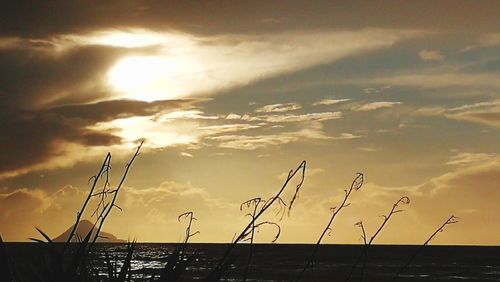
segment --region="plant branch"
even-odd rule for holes
[[[396,281],[404,270],[406,270],[411,264],[417,255],[422,251],[424,247],[428,245],[433,238],[439,233],[444,231],[444,228],[448,225],[454,224],[459,222],[459,218],[453,215],[452,215],[437,229],[436,229],[434,233],[432,233],[430,237],[416,250],[410,258],[405,264],[405,265],[400,268],[394,277],[392,281]]]
[[[343,200],[338,208],[331,208],[332,214],[325,228],[319,238],[317,242],[309,259],[299,274],[296,278],[296,281],[299,281],[309,266],[312,268],[317,251],[321,242],[326,234],[330,234],[332,229],[331,228],[332,223],[333,225],[334,220],[341,210],[346,207],[350,205],[348,202],[349,197],[353,191],[359,190],[362,186],[364,181],[364,175],[361,173],[357,173],[357,175],[353,181],[349,189],[348,190],[344,190],[345,194]]]

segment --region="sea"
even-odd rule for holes
[[[394,277],[413,255],[417,254],[408,268],[404,269],[396,281],[500,281],[500,247],[482,246],[427,246],[419,250],[420,246],[394,245],[373,245],[368,249],[364,271],[362,269],[363,245],[320,245],[313,263],[301,276],[301,281],[361,281],[386,282],[393,281]],[[248,268],[247,281],[295,281],[313,252],[314,245],[304,244],[254,244],[251,259]],[[132,262],[133,280],[145,281],[154,274],[159,274],[171,254],[181,244],[147,243],[136,243]],[[220,259],[227,248],[228,244],[208,244],[192,243],[187,246],[185,254],[191,258],[189,265],[182,276],[182,281],[198,281],[203,280]],[[105,257],[106,251],[119,270],[126,255],[127,244],[107,244],[101,243],[96,245],[94,255],[90,258],[92,267],[103,276],[106,272]],[[223,277],[223,281],[241,281],[249,258],[250,244],[237,245],[232,254],[232,263]],[[29,243],[7,243],[6,248],[10,256],[17,262],[33,259],[38,254],[43,253],[41,244]]]

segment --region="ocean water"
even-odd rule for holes
[[[418,255],[410,266],[397,281],[500,281],[500,247],[450,246],[427,246]],[[287,281],[294,280],[308,259],[314,247],[313,245],[279,244],[255,244],[248,274],[248,281]],[[345,281],[362,250],[362,246],[354,245],[321,245],[318,251],[313,269],[309,269],[303,277],[302,281]],[[363,281],[390,281],[398,271],[418,248],[417,246],[374,245],[369,250]],[[168,257],[180,244],[161,244],[139,243],[135,249],[132,264],[135,280],[141,280],[160,272]],[[189,244],[186,251],[193,259],[183,276],[184,281],[202,280],[216,264],[227,247],[227,244]],[[93,267],[101,273],[105,274],[104,253],[108,252],[119,269],[128,249],[125,244],[97,244],[94,254],[91,259]],[[248,258],[249,245],[240,245],[233,252],[234,261],[223,278],[227,281],[238,281],[242,279],[242,274]],[[32,259],[42,251],[38,245],[29,243],[11,243],[6,245],[9,254],[18,262]],[[354,271],[350,281],[361,281],[361,263]]]

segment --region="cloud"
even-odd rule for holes
[[[399,102],[371,102],[373,103],[369,103],[354,107],[350,110],[357,111],[372,111],[377,110],[383,108],[390,108],[396,105],[399,105],[403,103]]]
[[[295,103],[288,103],[284,104],[276,104],[266,105],[259,108],[255,109],[255,112],[260,113],[280,113],[297,110],[302,108],[301,104]]]
[[[234,155],[232,153],[222,152],[218,152],[210,154],[212,156],[230,156]]]
[[[201,240],[202,242],[213,241],[213,234],[226,237],[217,239],[224,242],[225,238],[230,239],[233,231],[239,228],[240,221],[229,211],[238,210],[236,205],[214,197],[204,188],[188,183],[169,181],[164,181],[158,185],[146,188],[126,187],[119,196],[119,204],[123,209],[122,213],[114,215],[107,225],[108,230],[117,232],[123,238],[134,237],[141,241],[152,242],[178,242],[182,241],[185,229],[185,222],[176,219],[182,212],[193,211],[195,216],[198,220],[193,224],[193,228],[201,231],[201,234],[194,238],[194,241]],[[232,216],[234,221],[229,220]]]
[[[233,114],[228,115],[231,117],[228,119],[239,119],[247,121],[255,122],[259,121],[263,122],[276,123],[304,122],[311,121],[322,121],[333,120],[342,118],[342,113],[337,111],[338,112],[321,112],[317,113],[295,114],[275,114],[265,115],[251,116],[247,114],[243,115]]]
[[[37,170],[43,167],[52,168],[60,167],[74,162],[61,156],[67,156],[71,149],[96,146],[107,146],[121,142],[120,138],[110,133],[100,132],[86,129],[79,124],[73,124],[63,118],[47,114],[38,114],[40,113],[17,117],[10,117],[1,121],[2,126],[2,130],[5,134],[0,139],[4,150],[8,151],[8,154],[1,154],[0,159],[0,178],[25,173],[31,170]],[[83,154],[76,154],[71,158],[78,158]]]
[[[475,43],[475,44],[470,45],[460,50],[459,49],[459,53],[464,52],[466,52],[480,48],[484,48],[497,46],[500,45],[500,33],[487,33],[489,34],[484,34],[480,35],[478,39]]]
[[[495,216],[500,211],[497,204],[500,199],[497,192],[498,185],[500,178],[500,160],[497,155],[496,158],[475,164],[464,166],[460,166],[457,170],[442,175],[432,179],[419,187],[422,192],[430,197],[426,206],[424,203],[425,199],[420,200],[421,207],[418,207],[422,214],[422,217],[435,217],[435,214],[454,214],[461,217],[461,223],[454,227],[455,231],[451,231],[443,240],[464,244],[498,244],[498,238],[493,238],[488,234],[496,234],[500,231],[500,227],[496,223]],[[468,234],[460,239],[458,234]]]
[[[61,106],[42,110],[24,111],[12,111],[8,108],[0,114],[0,125],[4,133],[0,139],[2,145],[10,154],[0,154],[0,178],[14,176],[36,170],[51,169],[70,166],[80,161],[88,160],[106,153],[105,147],[113,148],[120,153],[115,146],[123,145],[121,153],[128,152],[141,137],[131,140],[112,128],[99,128],[100,124],[111,123],[116,120],[133,118],[142,119],[154,113],[162,112],[166,114],[180,108],[190,108],[192,101],[184,100],[160,101],[149,103],[140,101],[116,100],[88,104]]]
[[[82,204],[84,199],[81,191],[71,186],[65,186],[52,193],[48,193],[43,189],[38,188],[34,189],[21,188],[17,189],[10,189],[0,192],[0,226],[3,228],[0,231],[6,240],[25,241],[29,236],[38,237],[33,226],[41,227],[43,231],[48,231],[45,227],[48,226],[55,227],[53,223],[54,218],[58,218],[58,222],[68,223],[74,219],[74,215],[77,210],[78,206]],[[53,229],[49,229],[51,235],[56,234]],[[61,216],[66,213],[67,217]],[[62,233],[63,230],[56,231]],[[16,222],[15,226],[11,223]],[[60,225],[59,228],[65,228]]]
[[[177,215],[192,209],[196,217],[202,220],[194,225],[202,230],[206,237],[217,230],[209,231],[213,222],[224,222],[228,216],[227,210],[237,210],[236,206],[213,197],[204,189],[189,184],[170,181],[166,181],[155,186],[142,189],[124,186],[120,192],[117,203],[123,210],[118,213],[112,212],[104,227],[104,231],[108,231],[120,238],[134,237],[141,241],[166,241],[173,242],[180,241],[185,226],[177,221]],[[65,186],[52,193],[48,193],[41,189],[28,189],[24,188],[0,192],[0,225],[3,238],[10,241],[26,241],[28,237],[39,237],[33,226],[39,227],[50,236],[57,236],[74,223],[76,211],[80,209],[86,197],[86,192],[78,188],[70,186]],[[232,229],[237,230],[239,221],[236,219],[234,223],[220,229],[230,239]],[[89,201],[87,211],[82,218],[91,219],[91,215],[97,204],[96,199]],[[58,224],[53,224],[56,217]],[[15,227],[11,222],[16,222]]]
[[[124,194],[123,198],[122,196],[125,207],[131,207],[139,205],[143,207],[147,207],[152,205],[155,203],[168,203],[175,204],[175,201],[170,200],[169,198],[183,197],[198,197],[202,198],[207,196],[207,192],[203,189],[194,186],[190,184],[179,183],[170,181],[164,181],[158,187],[142,188],[143,189],[127,187]]]
[[[39,189],[33,190],[29,190],[25,188],[21,188],[7,193],[0,194],[0,201],[2,209],[1,217],[2,221],[5,221],[12,217],[16,216],[19,212],[23,213],[30,210],[34,210],[36,212],[40,212],[47,208],[48,203],[47,198],[45,191]],[[24,212],[17,209],[25,210]]]
[[[180,155],[182,157],[187,157],[191,158],[194,156],[192,154],[185,152],[181,152]]]
[[[247,150],[252,150],[291,143],[294,142],[299,142],[306,139],[315,140],[343,140],[361,138],[359,136],[348,133],[343,133],[338,136],[327,136],[323,130],[323,125],[319,122],[310,122],[303,125],[301,129],[294,131],[290,131],[280,132],[275,134],[257,135],[252,136],[248,135],[226,135],[207,137],[207,139],[217,142],[219,147],[224,148]]]
[[[247,130],[260,128],[261,126],[257,125],[245,124],[224,124],[220,125],[214,125],[201,127],[199,128],[203,133],[203,134],[207,136],[212,135],[216,135],[229,132],[243,131]]]
[[[445,116],[452,119],[463,120],[472,122],[476,122],[495,127],[500,127],[500,100],[493,100],[493,101],[477,103],[449,109],[446,113]]]
[[[241,119],[242,117],[241,115],[233,113],[231,113],[227,115],[226,118],[226,119],[230,120]]]
[[[342,112],[322,112],[320,113],[311,113],[296,115],[291,114],[279,115],[274,115],[260,116],[256,117],[257,120],[275,123],[292,122],[316,121],[324,121],[338,119],[342,117]]]
[[[325,173],[325,169],[319,167],[315,167],[313,168],[309,167],[308,169],[307,167],[306,174],[309,182],[309,178]],[[284,179],[286,179],[288,175],[288,172],[284,172],[282,173],[278,174],[276,178],[281,181]]]
[[[362,90],[364,94],[376,94],[381,93],[385,90],[392,88],[392,86],[390,85],[385,85],[385,86],[377,88],[375,87],[371,87],[363,88]]]
[[[110,121],[121,118],[125,118],[139,116],[149,116],[157,114],[162,114],[166,117],[171,119],[180,118],[188,118],[192,119],[199,118],[213,119],[213,117],[204,116],[200,116],[201,112],[198,110],[186,110],[194,107],[194,104],[203,101],[194,99],[165,100],[149,102],[134,100],[119,99],[121,100],[111,100],[93,103],[67,105],[55,107],[48,110],[48,113],[55,114],[68,118],[83,120],[88,120],[92,123]]]
[[[54,50],[40,56],[40,62],[48,61],[57,72],[49,72],[51,83],[57,82],[58,73],[74,77],[73,83],[65,83],[62,89],[57,84],[46,93],[56,93],[59,97],[53,102],[75,98],[72,94],[77,91],[91,95],[97,88],[102,92],[95,97],[87,97],[87,99],[97,99],[109,94],[115,99],[140,99],[148,101],[190,97],[194,95],[212,95],[227,89],[244,85],[259,80],[301,70],[316,65],[334,61],[351,55],[377,49],[390,47],[395,42],[424,34],[421,32],[411,31],[372,29],[366,30],[350,31],[284,32],[272,34],[249,35],[235,34],[212,36],[202,36],[183,33],[124,30],[104,30],[97,33],[71,34],[62,34],[57,37],[67,39],[62,41],[69,48],[54,60]],[[19,64],[23,69],[13,73],[13,77],[6,77],[6,82],[18,83],[19,73],[24,72],[45,75],[37,69],[44,69],[44,65],[36,62],[33,64]],[[86,53],[81,50],[88,50],[88,64],[75,64],[75,61],[81,60]],[[10,69],[20,60],[9,58],[5,66]],[[46,88],[47,83],[41,84],[34,80],[37,89]],[[134,42],[146,42],[152,46],[134,45]],[[78,69],[68,69],[70,65],[83,65]],[[55,41],[52,36],[44,41]],[[152,40],[145,40],[145,36]],[[8,89],[17,89],[13,86]]]
[[[247,85],[251,82],[337,60],[353,54],[388,47],[400,40],[420,35],[420,32],[375,29],[350,31],[284,32],[256,35],[233,34],[221,35],[199,35],[186,33],[127,29],[116,30],[90,29],[61,30],[57,33],[16,35],[0,37],[0,82],[2,86],[0,104],[3,110],[0,114],[1,145],[12,154],[1,156],[0,177],[13,176],[37,170],[70,166],[81,160],[85,148],[91,148],[88,155],[99,155],[105,147],[119,146],[122,150],[146,136],[150,148],[161,148],[172,145],[198,143],[202,134],[193,133],[199,126],[199,120],[214,120],[221,117],[203,114],[175,97],[213,95],[229,88]],[[260,119],[264,122],[286,122],[333,119],[332,113],[282,116],[274,115]],[[148,77],[147,81],[133,82],[134,77],[121,76],[120,67],[131,62],[146,64],[149,68],[128,67],[124,72],[135,72],[142,77]],[[143,85],[132,94],[121,88],[120,83],[137,83]],[[165,113],[167,107],[177,108],[177,112]],[[157,102],[149,103],[130,100],[134,98]],[[165,119],[154,123],[151,118]],[[167,120],[179,121],[168,125]],[[143,75],[158,70],[154,75]]]
[[[376,152],[381,150],[380,148],[368,147],[357,147],[356,149],[366,152]]]
[[[220,120],[218,116],[206,116],[201,110],[190,110],[188,111],[171,111],[163,114],[159,113],[153,116],[139,116],[123,118],[97,124],[88,128],[101,132],[112,132],[121,138],[123,144],[130,146],[142,138],[146,139],[145,148],[161,149],[170,146],[189,146],[194,149],[207,145],[205,140],[216,142],[217,146],[225,148],[252,150],[269,146],[285,144],[299,141],[304,138],[311,139],[334,139],[338,140],[360,138],[358,136],[343,132],[340,136],[328,136],[323,132],[323,128],[320,122],[330,120],[339,119],[343,115],[339,112],[330,112],[299,114],[275,114],[252,116],[247,114],[241,115],[232,113]],[[270,134],[252,133],[256,135],[242,135],[238,134],[220,135],[259,129],[271,129],[276,130],[282,126],[277,127],[274,123],[281,123],[299,125],[299,130]],[[245,123],[233,123],[238,120],[247,122]],[[224,121],[230,121],[230,123],[221,123]]]
[[[332,137],[332,139],[339,140],[344,140],[355,139],[362,138],[360,137],[362,136],[349,133],[341,133],[340,135],[336,137]]]
[[[33,227],[34,222],[32,222],[37,215],[46,208],[46,195],[44,191],[40,190],[31,191],[27,189],[19,189],[6,193],[0,193],[0,223],[2,236],[4,240],[25,240]],[[7,228],[12,226],[15,221],[15,228]]]
[[[413,114],[419,116],[436,116],[441,115],[445,113],[447,109],[443,107],[437,106],[431,106],[429,107],[425,107],[415,110]]]
[[[255,136],[241,135],[226,135],[211,137],[208,138],[218,142],[218,146],[222,148],[238,149],[243,150],[253,150],[267,147],[273,145],[278,145],[285,144],[299,140],[298,136],[294,136],[285,134],[273,134],[271,135],[259,135]]]
[[[493,73],[419,73],[415,74],[395,74],[391,76],[364,79],[359,81],[361,83],[365,83],[390,84],[400,86],[409,86],[425,88],[430,88],[463,87],[484,87],[498,89],[500,88],[500,76]]]
[[[263,125],[251,123],[222,123],[228,119],[219,120],[219,116],[207,116],[200,110],[191,110],[187,111],[171,111],[163,113],[160,112],[150,116],[136,116],[116,119],[111,121],[98,123],[89,128],[101,132],[112,132],[122,140],[122,147],[132,147],[139,140],[145,139],[144,150],[153,149],[161,149],[173,146],[188,146],[192,149],[196,149],[200,146],[204,145],[203,141],[211,136],[229,133],[244,131],[261,128]]]
[[[451,157],[449,161],[445,164],[450,165],[466,166],[473,165],[477,165],[482,163],[486,163],[494,160],[495,159],[495,155],[493,154],[477,153],[460,153]]]
[[[198,119],[215,120],[220,118],[217,116],[208,116],[204,114],[201,110],[187,110],[185,111],[174,111],[167,114],[161,115],[161,120],[164,121],[168,120],[189,119]]]
[[[414,113],[415,115],[430,116],[443,116],[450,119],[460,120],[479,123],[490,126],[496,127],[500,127],[500,100],[493,100],[491,101],[481,102],[463,105],[458,107],[451,108],[439,107],[426,107],[418,109]]]
[[[367,182],[362,189],[355,195],[356,199],[350,208],[350,214],[336,223],[336,229],[348,228],[361,218],[365,223],[367,228],[373,230],[378,223],[376,215],[385,213],[395,200],[405,195],[411,197],[411,202],[398,217],[394,217],[378,239],[378,243],[395,243],[422,242],[448,217],[452,214],[460,218],[459,223],[449,227],[434,240],[433,244],[486,244],[497,245],[499,241],[498,237],[494,235],[500,233],[500,227],[497,223],[497,215],[500,211],[498,204],[500,197],[497,192],[500,179],[500,159],[498,155],[480,162],[475,162],[456,166],[454,170],[438,175],[417,185],[399,186],[390,187]],[[357,233],[347,232],[337,240],[349,240]]]
[[[500,110],[496,109],[491,111],[471,111],[452,114],[447,115],[447,117],[454,119],[467,121],[481,123],[487,125],[496,127],[500,127]]]
[[[500,99],[496,99],[498,100],[487,101],[485,102],[481,102],[470,104],[464,105],[448,109],[451,111],[458,111],[471,110],[483,108],[495,107],[500,106]]]
[[[322,100],[315,102],[312,104],[313,106],[324,105],[332,105],[337,104],[343,102],[349,101],[352,99],[322,99]]]
[[[150,27],[156,30],[168,29],[173,30],[185,30],[193,33],[206,34],[214,34],[229,33],[234,34],[303,29],[310,30],[341,28],[358,29],[368,25],[389,28],[422,28],[441,31],[446,30],[474,33],[489,31],[497,31],[498,24],[495,13],[500,6],[495,1],[465,2],[450,14],[450,6],[454,1],[444,1],[437,3],[406,3],[397,9],[390,3],[368,3],[362,6],[354,5],[339,6],[329,1],[322,1],[311,7],[299,2],[288,3],[285,9],[279,1],[267,1],[261,5],[256,6],[251,3],[215,3],[210,6],[210,12],[202,12],[205,7],[202,3],[191,3],[135,1],[124,3],[120,5],[113,1],[108,1],[89,6],[82,2],[75,2],[72,6],[62,2],[55,2],[48,5],[41,3],[34,3],[30,5],[15,5],[0,14],[4,24],[0,28],[0,32],[7,35],[36,36],[74,32],[85,32],[102,29],[110,29],[118,27]],[[262,30],[262,21],[283,20],[280,24],[266,24],[266,30]],[[44,14],[44,9],[59,11],[58,16]],[[27,19],[19,24],[18,19],[24,15],[30,15]],[[365,21],[359,18],[363,15],[370,15]],[[481,22],[477,20],[478,14],[482,16]],[[397,11],[406,16],[397,15]],[[252,15],[247,14],[251,9]],[[439,21],[435,18],[439,14]]]
[[[108,89],[103,80],[109,67],[120,57],[126,55],[127,51],[122,49],[103,46],[80,46],[56,55],[51,53],[38,50],[17,48],[9,49],[0,49],[0,70],[3,74],[0,78],[0,82],[3,86],[1,95],[8,95],[9,99],[0,100],[1,106],[8,106],[14,109],[20,108],[29,109],[66,104],[87,103],[109,98],[112,94]]]
[[[139,116],[120,119],[116,119],[112,121],[99,123],[91,127],[95,131],[110,131],[121,137],[123,145],[130,146],[136,143],[140,140],[145,139],[146,148],[160,149],[170,146],[197,144],[202,133],[196,131],[199,126],[196,120],[180,120],[172,123],[170,119],[157,121],[151,116]]]
[[[416,243],[425,241],[426,237],[447,217],[452,214],[460,217],[460,223],[449,227],[434,240],[433,244],[499,244],[498,238],[494,235],[500,231],[497,219],[500,197],[496,192],[500,181],[500,160],[497,155],[487,160],[456,166],[454,170],[436,176],[417,185],[388,187],[371,182],[367,182],[364,187],[353,195],[349,211],[336,222],[336,242],[346,242],[354,243],[359,233],[351,226],[361,218],[372,231],[379,223],[379,214],[385,214],[395,200],[404,195],[411,196],[411,204],[404,207],[405,211],[393,219],[378,239],[378,243]],[[238,209],[238,205],[213,197],[207,189],[190,184],[171,181],[164,182],[145,188],[124,187],[118,198],[118,204],[124,211],[113,213],[105,225],[105,229],[121,238],[135,237],[140,241],[181,241],[184,225],[177,221],[177,215],[190,210],[194,211],[197,218],[195,228],[203,233],[194,240],[219,242],[229,240],[234,231],[240,229],[244,218],[233,215]],[[84,201],[85,191],[71,186],[65,186],[51,194],[39,189],[27,189],[1,190],[0,195],[0,224],[4,238],[11,241],[24,241],[27,237],[36,236],[33,225],[39,226],[51,236],[59,234],[74,221],[74,214]],[[326,194],[303,193],[291,219],[282,224],[285,231],[283,240],[309,223],[313,229],[322,226],[321,220],[310,220],[314,218],[324,219],[332,203],[337,203],[343,195],[343,189],[328,190]],[[314,167],[307,172],[308,191],[313,191],[312,179],[323,177],[324,168]],[[306,240],[310,234],[298,233],[303,235],[293,237],[292,242],[298,240]],[[54,218],[58,219],[59,225],[53,225]],[[11,223],[13,219],[16,223],[15,229]],[[213,234],[219,234],[214,240]],[[295,224],[301,227],[296,230]]]
[[[189,146],[194,149],[206,145],[203,140],[209,140],[217,142],[217,146],[225,148],[234,148],[251,150],[266,147],[270,145],[279,145],[298,141],[303,138],[316,139],[335,139],[339,140],[359,138],[359,136],[345,133],[335,137],[325,135],[320,122],[330,120],[339,119],[343,115],[339,112],[330,112],[299,114],[275,114],[254,116],[231,114],[220,120],[218,116],[207,116],[200,110],[191,110],[187,111],[169,111],[149,116],[135,116],[115,119],[110,121],[96,123],[88,128],[97,132],[111,132],[121,140],[121,147],[132,147],[138,140],[145,139],[144,151],[150,148],[159,149],[171,146]],[[299,130],[271,134],[241,135],[236,134],[228,135],[223,134],[260,129],[269,129],[278,130],[282,125],[276,126],[275,123],[299,125]],[[238,120],[247,122],[245,123],[233,123]],[[221,123],[225,120],[231,123]]]
[[[434,50],[430,50],[422,49],[418,54],[419,58],[424,61],[443,61],[444,59],[444,57],[440,51]]]

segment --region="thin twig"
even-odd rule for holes
[[[361,258],[363,261],[360,279],[361,282],[364,276],[364,272],[366,267],[367,256],[369,247],[371,246],[373,242],[383,229],[387,223],[394,214],[402,212],[403,210],[398,208],[400,204],[410,204],[410,198],[406,196],[402,196],[398,201],[394,203],[390,211],[387,215],[382,216],[384,219],[382,223],[376,231],[372,236],[366,243],[366,235],[364,227],[362,228],[365,244],[362,253],[353,265],[349,274],[345,281],[349,281],[353,274]]]
[[[326,234],[330,234],[332,230],[331,227],[336,217],[340,212],[344,208],[350,205],[348,202],[349,197],[353,191],[359,190],[362,186],[364,181],[364,175],[361,173],[357,173],[357,175],[353,181],[349,189],[344,191],[345,195],[343,200],[338,208],[331,208],[332,214],[325,228],[319,238],[316,244],[310,257],[299,274],[296,278],[296,281],[299,281],[302,277],[307,269],[311,266],[312,268],[317,251],[321,242]]]
[[[257,212],[258,207],[261,202],[266,202],[259,198],[255,198],[245,202],[240,205],[240,210],[242,210],[244,205],[245,206],[249,208],[253,205],[253,210],[251,214],[247,214],[252,217],[252,223],[250,237],[250,248],[249,253],[243,275],[243,281],[246,281],[249,269],[253,254],[253,246],[255,231],[255,216]]]
[[[260,210],[255,216],[242,231],[233,241],[228,247],[220,260],[217,265],[212,271],[212,273],[216,273],[220,272],[226,263],[229,256],[235,247],[239,242],[243,241],[248,234],[248,232],[254,225],[256,220],[263,214],[277,201],[281,200],[280,196],[297,173],[301,172],[301,178],[299,182],[296,187],[296,189],[289,207],[289,212],[292,207],[293,203],[297,196],[296,195],[300,189],[305,179],[306,165],[307,163],[304,159],[296,169],[289,172],[287,177],[284,183],[281,188],[274,197],[270,198],[263,206]]]
[[[96,233],[94,237],[91,242],[89,249],[93,246],[98,238],[99,234],[106,219],[110,213],[114,206],[115,207],[121,209],[115,204],[118,194],[121,189],[130,168],[133,162],[139,154],[139,152],[144,142],[145,141],[141,141],[130,161],[126,164],[124,173],[116,189],[113,190],[109,193],[113,193],[113,197],[111,201],[104,207],[103,212],[99,215],[100,220],[98,228],[96,229]]]
[[[69,236],[68,237],[65,245],[63,250],[63,254],[64,252],[74,236],[81,218],[84,213],[87,206],[92,196],[99,179],[102,174],[109,166],[111,159],[111,154],[108,152],[99,171],[95,176],[94,176],[90,178],[94,180],[93,181],[91,188],[87,197],[80,211],[78,213],[77,211],[77,216],[75,224],[74,224]]]
[[[410,258],[405,264],[405,265],[400,268],[394,277],[392,281],[396,281],[404,270],[406,270],[410,265],[418,254],[422,251],[424,247],[428,245],[431,240],[439,233],[442,232],[447,225],[458,223],[459,218],[453,215],[452,215],[433,233],[432,233],[430,237],[414,252]]]
[[[188,224],[186,228],[185,235],[185,239],[182,248],[182,255],[184,255],[185,250],[187,247],[188,242],[190,238],[198,234],[200,234],[200,231],[196,231],[193,233],[191,233],[191,229],[193,220],[198,220],[194,217],[194,213],[191,211],[180,214],[178,217],[178,221],[180,222],[181,218],[187,218],[189,219]]]

